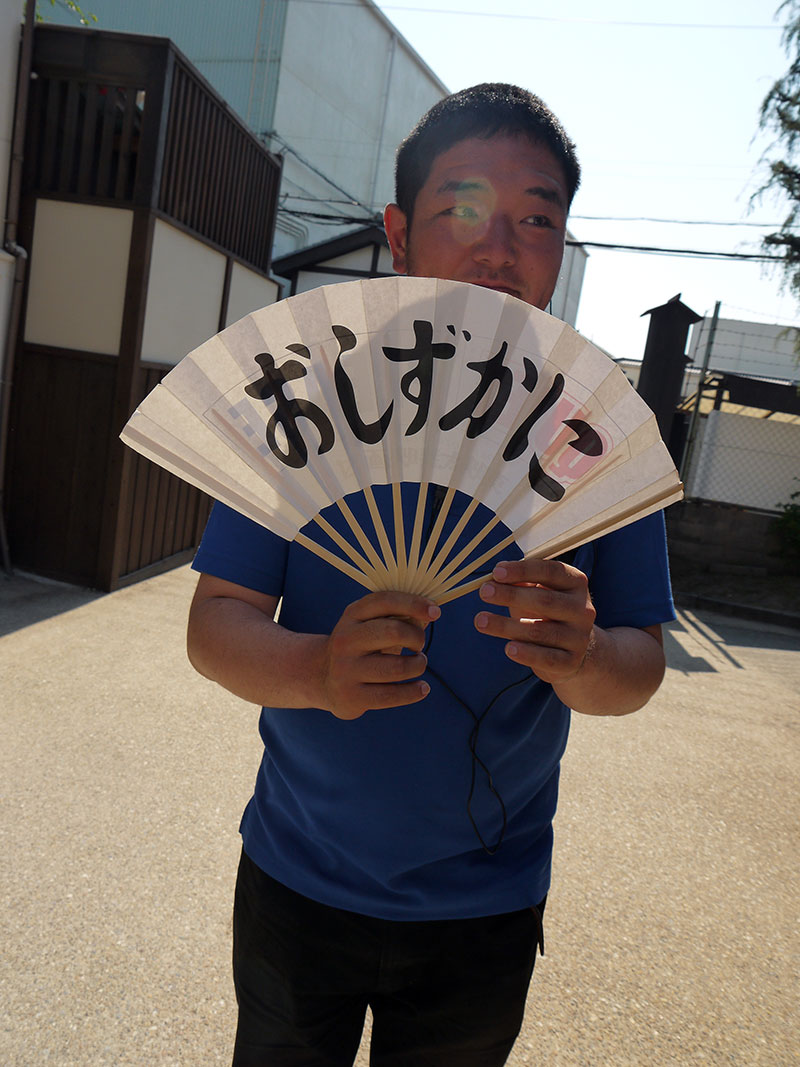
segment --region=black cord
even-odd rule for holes
[[[483,850],[489,855],[495,855],[504,839],[507,827],[507,811],[501,795],[494,785],[491,771],[477,754],[477,745],[480,728],[488,713],[500,697],[509,690],[529,680],[528,673],[516,681],[509,684],[499,691],[479,715],[461,698],[438,672],[428,665],[425,671],[433,676],[468,713],[473,721],[473,727],[469,739],[469,749],[472,757],[470,789],[467,799],[467,812],[470,822]],[[484,773],[490,793],[495,797],[502,815],[502,826],[495,845],[487,845],[479,829],[472,810],[472,803],[475,791],[478,768]],[[431,513],[428,520],[427,536],[429,537],[434,523],[445,497],[447,487],[437,485],[433,486]],[[427,656],[433,640],[435,623],[430,623],[423,653]]]
[[[477,715],[438,672],[428,665],[425,673],[431,674],[469,714],[473,722],[473,727],[469,739],[469,748],[472,758],[470,787],[467,799],[467,815],[483,850],[489,855],[496,855],[504,838],[508,825],[507,811],[501,795],[494,784],[491,771],[476,752],[480,728],[490,710],[503,695],[511,689],[529,680],[528,674],[509,684],[495,694],[482,712]],[[496,798],[502,817],[502,826],[496,842],[492,845],[488,845],[481,834],[473,813],[472,806],[478,768],[484,773],[489,791]],[[435,623],[431,623],[425,647],[423,651],[427,655],[432,643]]]

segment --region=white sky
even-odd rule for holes
[[[760,230],[747,226],[708,226],[584,220],[580,215],[777,224],[786,215],[785,202],[767,201],[751,209],[749,200],[759,183],[759,160],[770,139],[757,133],[759,105],[772,84],[789,66],[781,44],[781,26],[773,18],[779,0],[673,0],[669,5],[646,4],[639,0],[559,0],[558,4],[522,0],[376,0],[381,8],[435,73],[452,91],[483,81],[509,81],[525,86],[542,97],[559,117],[577,146],[584,180],[572,207],[570,229],[581,240],[720,251],[758,252]],[[796,325],[800,319],[797,303],[781,291],[782,274],[758,263],[706,260],[590,249],[577,328],[618,357],[642,358],[649,319],[640,314],[678,294],[697,314],[711,314],[716,300],[722,300],[722,316]]]

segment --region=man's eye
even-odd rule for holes
[[[467,204],[457,204],[443,211],[443,214],[460,219],[473,220],[478,218],[478,213],[475,208]]]
[[[523,220],[526,224],[538,227],[552,228],[553,224],[549,216],[538,214],[530,216]]]

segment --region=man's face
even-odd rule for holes
[[[472,138],[461,141],[437,157],[415,203],[410,228],[404,214],[395,203],[387,206],[384,222],[397,273],[469,282],[506,292],[544,310],[555,288],[563,256],[567,211],[567,192],[563,169],[549,149],[520,136],[499,135],[489,139]]]

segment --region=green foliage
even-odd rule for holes
[[[81,25],[88,26],[93,23],[97,23],[97,16],[91,13],[84,13],[82,9],[75,0],[49,0],[51,7],[59,6],[68,10],[76,16]],[[37,2],[36,17],[36,21],[45,21],[45,17],[42,15]]]
[[[789,69],[772,87],[762,103],[759,128],[774,131],[776,139],[770,152],[776,156],[768,160],[769,176],[756,196],[760,196],[769,191],[776,191],[788,200],[789,211],[779,230],[763,238],[764,249],[771,254],[777,252],[782,264],[786,288],[800,300],[800,168],[800,0],[783,0],[775,14],[785,14],[787,21],[784,29],[782,41],[790,61]]]
[[[800,566],[800,489],[790,495],[789,502],[780,505],[782,512],[775,524],[775,529],[783,550],[786,554],[787,560],[793,562],[796,566]]]

